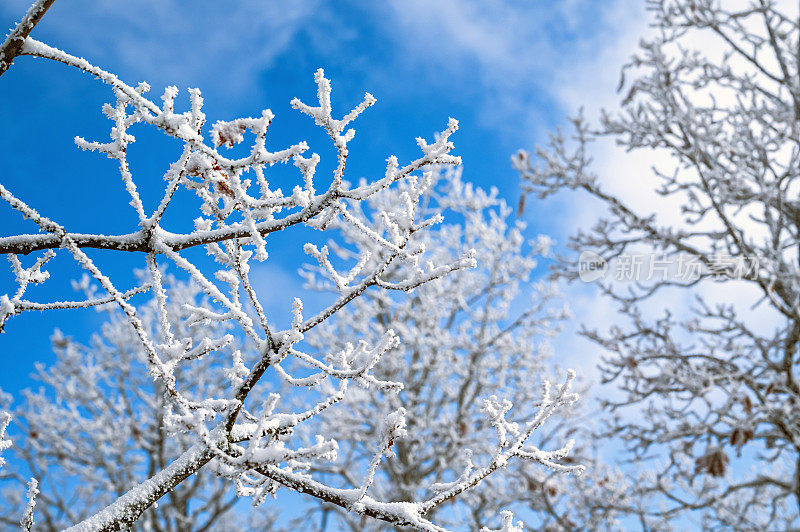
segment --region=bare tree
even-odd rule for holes
[[[643,260],[642,272],[630,282],[612,279],[597,283],[605,294],[619,304],[618,326],[605,333],[587,329],[584,334],[608,351],[603,363],[604,381],[617,383],[621,394],[603,394],[613,414],[606,435],[621,439],[637,469],[647,469],[632,486],[635,502],[618,505],[647,529],[666,528],[695,520],[708,530],[794,529],[800,526],[800,433],[798,367],[800,332],[799,277],[800,205],[797,200],[800,156],[800,32],[797,15],[768,0],[735,3],[709,0],[662,0],[649,2],[655,30],[623,72],[622,85],[628,93],[619,112],[604,113],[597,131],[577,117],[572,139],[557,133],[536,160],[523,151],[512,158],[529,191],[542,198],[566,189],[578,189],[604,204],[608,213],[590,229],[573,237],[572,246],[597,266]],[[679,204],[681,211],[668,218],[612,192],[590,168],[591,141],[611,136],[627,150],[648,150],[668,161],[655,170],[657,192],[666,204]],[[562,275],[574,280],[584,265],[578,256],[559,267]],[[693,303],[670,308],[669,300],[691,294]]]
[[[329,135],[337,157],[331,177],[317,175],[318,154],[306,155],[309,146],[303,141],[273,153],[266,149],[266,134],[274,115],[267,109],[258,117],[216,122],[210,129],[211,143],[205,140],[201,92],[190,89],[190,109],[175,113],[176,87],[166,87],[159,104],[147,98],[147,83],[133,87],[87,61],[30,38],[31,22],[48,2],[39,1],[0,49],[4,61],[31,55],[84,71],[111,87],[116,100],[102,109],[113,124],[108,143],[75,138],[78,147],[98,152],[118,162],[122,180],[139,223],[129,234],[76,233],[42,214],[1,184],[0,198],[39,227],[40,233],[0,237],[0,252],[8,256],[18,289],[0,297],[0,324],[7,326],[17,314],[33,310],[64,310],[112,303],[119,307],[144,352],[147,370],[163,397],[163,424],[168,435],[182,434],[186,445],[174,461],[133,484],[106,506],[67,530],[117,530],[132,526],[153,505],[204,468],[232,482],[238,495],[252,497],[257,504],[285,487],[360,515],[419,530],[445,530],[428,518],[437,507],[471,489],[514,459],[526,459],[563,472],[582,470],[580,465],[561,463],[572,443],[545,452],[527,441],[549,416],[578,399],[570,390],[572,373],[559,385],[546,386],[535,410],[521,423],[510,422],[511,403],[493,398],[483,410],[496,430],[496,446],[488,461],[447,485],[437,485],[427,497],[396,502],[372,497],[370,488],[382,461],[407,434],[405,408],[375,413],[374,454],[367,468],[351,471],[355,483],[345,487],[326,483],[313,475],[313,467],[337,458],[338,444],[329,434],[320,434],[308,444],[294,432],[321,417],[342,415],[337,405],[350,394],[398,393],[404,385],[374,373],[383,355],[398,345],[398,335],[386,326],[371,344],[354,337],[357,347],[336,351],[336,347],[313,342],[321,326],[370,290],[402,293],[475,265],[474,250],[466,250],[443,263],[427,259],[424,234],[442,219],[419,208],[434,181],[429,168],[460,163],[449,140],[458,125],[453,119],[432,144],[417,138],[422,155],[403,166],[392,156],[382,177],[352,185],[345,179],[348,145],[356,132],[346,127],[376,100],[370,94],[340,120],[332,116],[331,86],[321,69],[316,74],[318,106],[293,99],[292,106],[313,119]],[[368,249],[355,242],[352,259],[335,263],[311,242],[303,247],[319,264],[337,291],[320,311],[308,317],[299,298],[295,300],[289,329],[277,331],[252,285],[251,262],[268,260],[266,236],[283,231],[299,232],[302,226],[336,235],[333,226],[347,227],[372,243]],[[153,185],[131,175],[127,155],[135,139],[128,129],[136,123],[152,126],[182,144],[180,155],[167,172],[158,203],[146,206],[138,189]],[[25,297],[28,286],[49,281],[45,266],[57,253],[67,254],[94,279],[105,294],[75,301],[38,302]],[[165,287],[162,269],[167,263],[185,273],[207,298],[202,304],[187,304],[182,327],[172,325],[168,312],[171,297]],[[147,273],[140,284],[126,288],[105,274],[95,250],[141,254]],[[197,209],[193,231],[172,232],[162,226],[165,212],[181,201]],[[224,387],[197,394],[192,367],[225,367]],[[300,171],[285,194],[273,166],[291,162]],[[155,302],[157,330],[153,333],[143,322],[142,292],[148,292]],[[22,524],[28,530],[35,518],[36,480],[30,483]],[[230,159],[219,150],[243,143],[245,136],[253,138],[249,155]],[[378,193],[397,200],[367,211],[363,204]],[[289,395],[271,392],[276,379],[294,385]],[[236,341],[252,344],[252,358],[232,347]],[[196,324],[208,331],[199,341],[188,334]],[[211,265],[194,248],[200,247],[215,260]],[[224,333],[210,324],[226,324],[233,332]],[[515,526],[509,513],[505,515],[508,530]],[[18,257],[35,253],[35,260]]]

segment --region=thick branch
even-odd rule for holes
[[[151,242],[153,235],[142,231],[121,235],[111,235],[68,233],[69,239],[73,241],[78,248],[87,248],[134,252],[153,252]],[[252,236],[252,230],[244,225],[234,225],[212,230],[196,232],[184,235],[168,232],[159,228],[158,233],[161,240],[165,245],[174,251],[211,243]],[[0,254],[27,254],[36,251],[61,247],[61,239],[55,234],[28,234],[4,237],[0,238]],[[319,204],[291,214],[282,219],[262,222],[256,225],[256,229],[262,236],[311,219],[333,200],[333,194],[324,197]]]
[[[2,76],[10,67],[16,57],[21,53],[24,42],[33,29],[40,21],[55,0],[37,0],[29,9],[21,20],[6,38],[0,47],[0,76]]]
[[[69,528],[64,532],[85,532],[114,531],[128,529],[151,505],[205,465],[213,456],[206,446],[202,444],[196,444],[188,450],[163,470],[141,484],[135,487],[93,516]]]

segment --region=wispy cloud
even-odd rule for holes
[[[541,136],[552,124],[554,109],[592,95],[580,90],[575,93],[574,87],[584,87],[592,71],[593,89],[597,89],[598,76],[615,80],[621,61],[616,57],[623,49],[625,57],[634,49],[636,41],[624,38],[642,25],[640,2],[613,0],[602,2],[571,0],[559,2],[519,2],[508,0],[444,0],[436,2],[421,0],[395,0],[390,3],[394,16],[390,22],[400,29],[391,33],[398,46],[406,50],[406,59],[427,66],[427,80],[454,84],[454,90],[473,91],[485,123],[502,134],[520,135],[522,131],[530,133],[520,143]],[[460,82],[478,83],[478,88],[459,86]]]
[[[145,79],[157,88],[168,83],[204,87],[221,83],[234,98],[283,58],[290,60],[311,53],[319,61],[343,65],[374,88],[394,83],[391,73],[401,72],[401,83],[416,83],[445,88],[468,100],[486,128],[523,144],[531,142],[547,131],[563,110],[603,92],[600,85],[613,89],[621,60],[633,50],[638,27],[643,25],[641,2],[630,0],[563,0],[558,2],[502,0],[394,0],[384,3],[341,2],[334,5],[314,0],[300,2],[243,0],[234,3],[168,0],[131,0],[123,2],[78,0],[56,3],[36,32],[53,44],[88,57],[134,81]],[[0,16],[11,22],[24,12],[30,0],[7,0],[0,5]],[[384,47],[385,54],[375,56],[375,46]]]
[[[233,95],[250,83],[282,53],[319,6],[317,1],[287,2],[262,2],[255,0],[244,0],[233,3],[206,1],[153,0],[109,1],[76,0],[71,2],[56,2],[36,31],[36,35],[44,36],[50,44],[63,47],[76,54],[84,55],[134,81],[145,79],[156,87],[171,83],[179,83],[185,86],[204,86],[211,83],[224,83]],[[28,7],[30,0],[6,0],[0,7],[0,15],[9,21],[17,19]]]

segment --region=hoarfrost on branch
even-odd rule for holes
[[[384,354],[404,340],[388,327],[372,344],[364,341],[342,351],[306,350],[317,328],[370,290],[406,292],[476,265],[474,250],[467,249],[444,263],[429,261],[423,235],[442,219],[439,214],[420,215],[420,207],[433,184],[432,169],[461,164],[449,139],[459,125],[452,118],[433,142],[417,139],[422,155],[402,166],[391,156],[382,177],[352,185],[345,177],[353,121],[376,101],[371,94],[340,119],[333,117],[330,82],[321,69],[316,72],[317,102],[311,106],[296,98],[291,105],[326,131],[337,154],[331,176],[318,176],[319,157],[302,141],[273,152],[266,148],[266,135],[275,116],[267,109],[257,116],[214,123],[210,143],[205,140],[203,102],[200,90],[189,90],[190,107],[181,113],[175,109],[176,87],[167,87],[158,101],[149,99],[147,83],[130,86],[111,73],[28,36],[44,3],[39,1],[0,49],[0,58],[30,56],[56,61],[90,74],[111,88],[115,100],[102,108],[112,124],[109,140],[97,141],[75,137],[77,146],[115,160],[139,225],[126,235],[79,234],[50,218],[0,183],[0,198],[39,227],[40,233],[0,237],[0,252],[7,255],[18,289],[0,297],[0,328],[13,325],[14,316],[33,310],[57,310],[112,305],[120,310],[144,355],[143,360],[162,397],[163,426],[168,434],[181,435],[187,445],[177,459],[68,530],[74,531],[123,529],[137,521],[157,501],[205,466],[234,484],[238,495],[252,497],[256,503],[286,487],[355,513],[419,530],[445,530],[425,517],[440,504],[472,488],[516,457],[562,471],[581,471],[580,466],[561,463],[571,445],[547,452],[526,443],[533,433],[553,413],[573,403],[577,397],[570,389],[572,374],[562,384],[548,385],[532,418],[520,424],[505,419],[511,403],[489,397],[483,410],[497,429],[496,450],[487,463],[424,499],[390,503],[371,497],[370,486],[383,459],[406,434],[402,407],[387,414],[375,439],[373,460],[351,488],[333,487],[313,478],[312,466],[336,459],[338,442],[323,432],[304,446],[292,435],[301,425],[320,416],[330,415],[355,387],[362,393],[397,393],[404,384],[380,378],[374,372]],[[302,226],[335,234],[331,227],[346,227],[370,245],[356,245],[353,261],[331,261],[327,247],[303,246],[336,288],[334,302],[315,313],[305,313],[302,300],[296,298],[290,328],[277,331],[256,293],[251,276],[252,262],[268,260],[268,235]],[[147,124],[183,144],[180,156],[165,173],[162,197],[152,209],[141,198],[140,187],[151,186],[131,174],[127,152],[136,139],[130,129],[136,124]],[[25,296],[30,285],[48,283],[47,263],[58,254],[69,254],[94,282],[84,300],[39,302]],[[144,273],[139,284],[127,288],[106,274],[92,254],[94,249],[143,253]],[[200,206],[192,231],[176,233],[162,227],[162,221],[178,192],[195,194]],[[200,293],[175,314],[164,273],[167,266],[183,271]],[[196,366],[207,368],[210,361],[224,369],[225,384],[198,396],[188,377]],[[288,194],[272,183],[270,167],[292,163],[301,174]],[[268,389],[277,380],[318,399],[302,405]],[[401,199],[390,207],[361,210],[359,206],[380,193]],[[29,528],[35,513],[36,480],[32,480],[22,526]],[[231,159],[222,152],[245,141],[252,138],[249,154]],[[200,245],[215,262],[212,268],[189,252]],[[249,357],[233,347],[238,341],[250,345]],[[151,305],[138,303],[145,291],[153,297]],[[518,529],[506,515],[503,530]],[[142,319],[145,307],[154,314],[149,322]],[[207,333],[197,338],[197,325]]]

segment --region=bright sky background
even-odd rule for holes
[[[292,97],[315,101],[314,70],[322,66],[333,83],[334,109],[347,112],[369,90],[379,101],[355,122],[357,135],[350,148],[349,179],[382,174],[387,156],[395,153],[402,163],[417,155],[416,136],[431,138],[453,116],[461,122],[453,141],[464,162],[464,177],[482,187],[496,186],[509,203],[517,205],[519,180],[508,159],[519,148],[532,148],[582,104],[593,114],[601,105],[613,106],[621,99],[614,93],[620,70],[647,27],[642,2],[634,0],[477,0],[313,1],[291,1],[57,0],[32,36],[112,71],[130,85],[145,80],[154,88],[150,96],[157,99],[166,85],[175,84],[183,91],[190,86],[202,89],[208,122],[258,115],[265,107],[277,114],[268,136],[268,147],[285,147],[307,137],[324,158],[331,155],[310,120],[289,107]],[[114,162],[76,148],[72,140],[76,134],[91,140],[106,140],[110,123],[100,113],[101,105],[113,98],[110,89],[87,76],[56,63],[21,56],[0,80],[0,182],[40,212],[75,231],[128,232],[137,228]],[[90,313],[60,314],[30,314],[12,318],[0,338],[0,389],[13,394],[32,383],[27,377],[37,361],[50,361],[49,336],[55,326],[83,341],[103,317]],[[268,289],[273,312],[287,309],[301,281],[295,273],[302,256],[288,246],[286,250],[270,248],[271,259],[262,268],[262,290]],[[141,129],[131,150],[133,170],[140,183],[151,179],[160,184],[165,169],[180,155],[179,146]],[[574,225],[557,203],[541,204],[529,201],[525,216],[530,237],[545,231],[562,243]],[[55,277],[37,293],[39,300],[77,297],[61,277],[69,272],[65,259],[49,268]],[[5,205],[0,205],[0,236],[36,229]],[[0,22],[10,29],[28,7],[28,0],[0,1]],[[128,276],[132,265],[141,266],[141,257],[106,264],[114,272]],[[569,357],[591,372],[597,354],[571,352]],[[0,294],[13,290],[11,269],[0,265]]]

